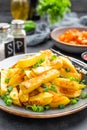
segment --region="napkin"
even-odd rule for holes
[[[50,25],[45,21],[40,21],[37,25],[36,29],[33,34],[29,35],[27,35],[27,46],[35,46],[42,43],[43,41],[45,44],[45,41],[50,40],[50,33],[53,29],[64,26],[87,26],[87,15],[83,16],[82,16],[79,18],[77,14],[77,13],[72,12],[67,14],[66,14],[62,21],[60,22],[55,23],[54,25]]]
[[[42,22],[38,24],[37,23],[37,27],[34,33],[35,34],[29,35],[27,37],[27,46],[34,46],[43,42],[49,39],[50,32],[50,28],[48,26],[46,22]]]

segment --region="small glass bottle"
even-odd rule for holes
[[[14,55],[14,48],[13,41],[13,37],[10,32],[10,25],[7,23],[0,23],[0,60],[4,60],[3,59]]]
[[[12,24],[12,34],[14,38],[15,54],[19,54],[26,53],[26,33],[24,29],[24,21],[20,20],[14,20],[10,23]]]
[[[16,19],[27,20],[28,16],[29,6],[29,1],[27,0],[11,0],[11,13],[14,19]]]

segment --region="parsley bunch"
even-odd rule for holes
[[[42,15],[48,14],[49,18],[49,22],[52,24],[53,24],[58,21],[62,19],[65,13],[70,11],[71,4],[70,0],[39,0],[39,2],[37,6],[37,11],[40,15],[44,16]]]

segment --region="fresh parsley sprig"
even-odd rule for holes
[[[70,0],[39,0],[37,8],[37,12],[42,16],[46,14],[48,14],[49,18],[51,24],[55,24],[53,23],[57,22],[62,19],[65,13],[70,11],[71,4]]]

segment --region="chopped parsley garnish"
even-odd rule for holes
[[[6,78],[5,81],[5,83],[9,83],[10,79],[11,78]]]
[[[47,87],[43,89],[43,92],[48,92],[49,88]]]
[[[65,107],[65,105],[63,104],[61,104],[57,107],[60,109],[64,109]]]
[[[51,84],[53,85],[49,85],[47,86],[46,84],[42,84],[43,89],[44,87],[43,92],[48,92],[50,90],[56,93],[57,93],[57,91],[53,83]]]
[[[11,106],[12,104],[12,100],[10,96],[10,95],[5,94],[1,96],[2,100],[4,101],[7,106]]]
[[[50,106],[49,105],[45,105],[44,108],[45,110],[49,110],[50,108]]]
[[[37,63],[35,65],[34,64],[32,68],[36,68],[40,66],[44,61],[46,59],[39,59]]]
[[[43,106],[39,106],[39,105],[34,104],[32,105],[27,105],[26,108],[27,110],[31,110],[35,112],[43,112],[44,111],[44,107]]]
[[[77,99],[71,99],[70,103],[71,105],[75,105],[78,101]]]
[[[80,96],[80,98],[84,99],[87,98],[87,92],[82,92]]]
[[[83,79],[80,83],[80,84],[84,84],[85,85],[86,84],[86,80]]]
[[[7,88],[8,92],[10,92],[14,89],[12,88],[14,87],[10,86]]]
[[[53,54],[50,59],[51,60],[55,60],[57,57],[57,55],[55,54]]]
[[[67,72],[70,72],[70,68],[65,68],[66,73]]]
[[[53,85],[52,87],[51,85],[50,90],[57,93],[57,91],[55,87]]]
[[[77,79],[73,77],[69,77],[70,81],[74,81],[79,82],[78,79]]]
[[[48,105],[42,106],[34,104],[32,105],[27,105],[26,108],[27,110],[31,110],[35,112],[42,112],[46,110],[49,110],[50,108],[50,106]]]

